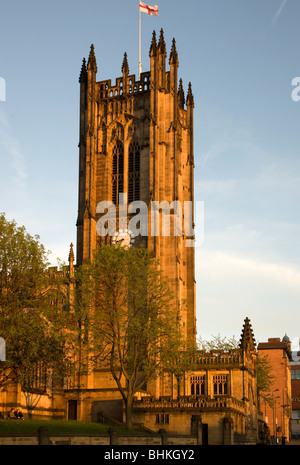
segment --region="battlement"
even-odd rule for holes
[[[136,76],[134,74],[121,77],[117,77],[115,85],[112,85],[112,80],[104,80],[97,83],[99,91],[99,98],[102,99],[113,98],[123,96],[129,94],[141,92],[150,92],[150,71],[141,73],[141,77],[140,80],[136,80]]]
[[[48,278],[54,277],[58,277],[59,276],[63,278],[73,278],[76,270],[76,266],[74,263],[74,256],[73,245],[71,242],[70,247],[69,259],[69,263],[68,265],[62,264],[62,266],[61,267],[55,266],[49,266],[47,270],[47,274]]]
[[[186,99],[183,91],[182,79],[178,79],[177,69],[179,65],[178,56],[175,40],[173,38],[169,60],[170,70],[166,71],[166,59],[167,53],[163,30],[161,30],[159,39],[157,43],[155,30],[154,30],[149,54],[150,60],[150,71],[143,72],[139,73],[138,79],[134,74],[129,74],[129,67],[127,58],[127,54],[125,51],[121,70],[122,76],[116,78],[114,85],[111,79],[96,81],[97,65],[93,43],[91,46],[89,57],[87,63],[84,57],[83,61],[79,81],[82,87],[86,102],[86,93],[88,90],[89,95],[93,95],[96,100],[100,101],[104,101],[108,99],[119,99],[125,96],[128,97],[142,93],[151,93],[153,90],[153,99],[156,92],[171,94],[171,98],[177,100],[179,110],[185,110],[184,106],[193,107],[194,101],[190,82],[189,84]]]
[[[199,351],[196,357],[195,363],[200,366],[203,365],[230,365],[239,364],[242,360],[242,349],[237,349],[235,350],[231,350],[227,352],[217,350],[207,353],[203,351]]]
[[[220,366],[227,367],[238,366],[243,363],[243,348],[238,348],[227,351],[219,350],[213,350],[209,352],[205,352],[204,350],[198,350],[194,356],[189,356],[187,360],[184,352],[181,357],[174,362],[178,364],[185,362],[192,367],[198,370],[205,369],[205,370],[212,367],[216,369]]]
[[[65,265],[60,268],[59,268],[56,266],[52,266],[47,269],[48,273],[47,273],[49,278],[53,276],[56,276],[54,277],[60,276],[64,278],[69,278],[70,274],[70,269],[69,265]]]

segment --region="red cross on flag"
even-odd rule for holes
[[[148,14],[154,16],[158,16],[158,5],[150,6],[140,1],[139,5],[140,7],[140,11]]]

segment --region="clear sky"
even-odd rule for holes
[[[186,2],[174,0],[157,0],[147,4],[159,4],[159,17],[142,14],[142,62],[144,72],[149,69],[149,49],[153,30],[159,31],[163,27],[169,55],[172,38],[175,37],[179,56],[179,74],[186,89],[191,80],[195,101],[195,199],[205,203],[204,244],[196,249],[197,313],[198,334],[206,339],[216,335],[239,338],[245,316],[250,318],[257,341],[264,342],[270,337],[282,337],[287,333],[295,346],[300,334],[300,220],[299,216],[300,192],[300,102],[292,99],[292,80],[300,75],[300,0],[190,0]],[[97,80],[120,77],[124,51],[128,56],[130,73],[138,74],[138,0],[84,0],[41,0],[0,0],[0,211],[5,212],[8,219],[24,225],[31,234],[39,234],[42,242],[52,253],[52,262],[58,257],[67,262],[70,242],[76,243],[78,163],[79,90],[78,80],[83,56],[88,57],[90,45],[94,43],[98,69]]]

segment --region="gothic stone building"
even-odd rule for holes
[[[110,79],[96,81],[97,65],[93,45],[87,62],[83,60],[80,78],[79,199],[78,203],[76,267],[89,258],[102,241],[109,242],[122,230],[123,238],[130,233],[129,222],[132,216],[129,208],[124,217],[120,213],[114,229],[105,235],[99,234],[99,225],[105,211],[98,206],[106,202],[114,206],[118,214],[124,206],[124,196],[129,205],[139,200],[147,206],[149,225],[153,202],[169,204],[170,232],[176,223],[176,205],[187,203],[192,206],[190,218],[192,230],[182,230],[181,234],[162,234],[163,207],[158,210],[159,224],[158,234],[140,231],[133,246],[137,246],[141,243],[149,249],[153,257],[159,258],[162,270],[178,302],[186,300],[188,305],[181,317],[185,339],[196,339],[194,248],[190,242],[195,239],[193,235],[194,170],[193,119],[194,100],[190,83],[185,97],[182,80],[178,78],[179,61],[174,38],[168,61],[170,70],[166,70],[167,52],[163,31],[157,41],[154,31],[150,51],[150,71],[141,73],[138,78],[130,74],[126,53],[121,68],[122,75],[112,83]],[[147,390],[138,394],[133,405],[134,421],[154,431],[163,428],[171,433],[188,434],[196,427],[201,431],[199,442],[213,444],[233,443],[238,440],[256,443],[258,439],[258,415],[256,377],[256,350],[250,322],[246,318],[242,333],[240,348],[227,353],[216,351],[209,353],[199,352],[196,370],[181,377],[179,384],[166,377],[147,385]],[[37,418],[63,418],[98,421],[106,417],[123,421],[122,399],[108,370],[102,369],[81,377],[79,385],[68,379],[63,389],[53,389],[49,384],[42,390],[33,414]],[[20,406],[26,415],[26,395],[19,386],[2,393],[2,411],[11,406]],[[71,248],[68,269],[64,270],[72,287],[75,270],[75,256]]]
[[[77,227],[77,266],[89,258],[103,237],[99,236],[97,226],[101,216],[98,205],[103,202],[112,202],[120,212],[120,194],[126,193],[129,206],[136,201],[144,202],[150,215],[141,224],[141,233],[136,240],[143,243],[159,261],[177,302],[185,299],[189,303],[185,314],[181,315],[186,337],[194,337],[196,332],[195,305],[194,247],[187,247],[186,242],[191,240],[184,229],[181,235],[174,234],[164,235],[161,230],[164,221],[158,221],[160,230],[156,236],[151,229],[153,225],[151,218],[154,202],[170,205],[170,231],[174,229],[175,215],[174,202],[182,206],[189,201],[193,212],[193,174],[194,166],[193,143],[193,97],[190,85],[186,101],[187,109],[184,108],[184,93],[181,80],[178,87],[178,57],[174,40],[170,55],[170,71],[166,73],[166,46],[162,31],[157,45],[154,33],[150,51],[150,72],[142,72],[137,82],[134,75],[130,75],[126,53],[122,65],[122,75],[113,85],[110,80],[96,81],[97,65],[92,45],[87,66],[84,60],[80,76],[80,131],[79,154],[79,201]],[[127,224],[122,225],[116,224],[116,230],[129,229]],[[149,224],[147,230],[143,230],[145,223]],[[160,218],[165,213],[160,209]]]

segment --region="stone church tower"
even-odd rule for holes
[[[99,203],[107,202],[113,205],[118,214],[121,209],[120,194],[125,194],[128,206],[137,201],[143,202],[147,210],[140,225],[140,230],[134,245],[144,244],[160,262],[161,267],[177,301],[188,303],[181,316],[185,337],[194,339],[196,334],[193,229],[193,176],[194,164],[193,141],[193,96],[190,83],[185,97],[182,82],[178,77],[179,60],[174,38],[169,57],[169,71],[166,70],[167,53],[163,29],[158,40],[154,31],[150,48],[150,71],[141,73],[140,77],[130,74],[126,52],[121,67],[122,75],[112,83],[111,79],[96,81],[97,67],[93,44],[87,61],[83,60],[80,78],[79,197],[77,227],[77,265],[88,259],[103,240],[107,243],[112,240],[117,231],[128,229],[128,222],[133,215],[127,207],[125,226],[117,220],[115,230],[104,236],[99,234],[97,225],[104,212],[99,210]],[[163,227],[165,218],[169,219],[170,231],[166,233]],[[192,230],[185,230],[184,225],[188,215]],[[159,218],[159,229],[153,228],[153,217]],[[187,204],[191,207],[188,213],[183,208]],[[174,228],[175,224],[180,226],[179,231]],[[153,205],[158,207],[153,214]]]
[[[185,97],[182,82],[178,77],[178,56],[174,38],[169,55],[169,71],[165,70],[167,55],[163,31],[157,40],[154,32],[150,49],[150,71],[141,73],[137,78],[130,73],[126,53],[121,68],[122,75],[112,84],[111,80],[96,81],[97,68],[94,47],[91,46],[88,62],[83,61],[80,78],[79,201],[78,205],[76,265],[72,245],[69,257],[69,265],[59,271],[55,268],[48,272],[61,273],[66,285],[65,294],[70,300],[70,309],[76,292],[76,266],[89,259],[102,242],[109,244],[122,239],[122,243],[137,247],[142,245],[148,248],[152,256],[159,259],[161,268],[179,304],[187,300],[187,306],[180,306],[182,325],[186,339],[196,340],[193,214],[193,176],[194,165],[193,142],[193,96],[190,83]],[[150,381],[134,398],[132,409],[134,423],[143,425],[154,432],[164,429],[170,435],[189,435],[200,444],[256,444],[260,437],[267,436],[267,430],[260,419],[257,389],[257,370],[255,342],[250,320],[246,317],[239,346],[227,352],[219,349],[209,351],[197,350],[189,367],[184,366],[180,375],[167,374]],[[28,403],[31,393],[39,399],[34,408],[34,419],[49,418],[89,421],[115,421],[122,423],[124,419],[124,406],[122,396],[108,367],[98,366],[89,371],[81,370],[80,362],[89,360],[89,344],[83,344],[78,352],[79,370],[65,378],[62,386],[42,365],[33,366],[29,385],[24,387],[19,381],[0,390],[0,414],[7,413],[12,406],[21,408],[27,417],[33,415]],[[135,236],[131,236],[133,223],[137,216]],[[109,211],[118,215],[111,223]],[[164,220],[169,220],[170,232],[165,227]],[[185,203],[192,207],[185,210]]]

